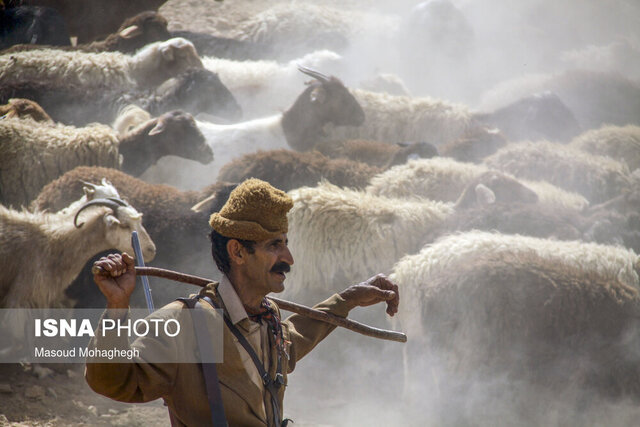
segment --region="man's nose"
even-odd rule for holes
[[[288,247],[287,246],[284,250],[284,253],[282,257],[282,261],[283,261],[290,265],[290,266],[294,264],[294,260],[292,255]]]

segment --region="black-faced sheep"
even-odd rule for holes
[[[54,122],[51,118],[41,106],[37,103],[28,99],[16,98],[11,98],[6,105],[0,105],[0,118],[23,118],[28,117],[35,121],[42,122]]]
[[[0,206],[0,252],[4,261],[0,277],[0,307],[49,307],[60,299],[64,290],[78,274],[87,261],[96,253],[112,248],[132,253],[131,234],[134,230],[138,232],[145,259],[152,260],[155,254],[155,245],[142,225],[142,215],[135,209],[122,201],[116,202],[109,199],[94,199],[72,210],[64,210],[57,214],[38,212],[16,211]],[[75,219],[79,219],[81,226],[76,225]]]
[[[595,155],[608,156],[627,164],[631,173],[640,167],[640,126],[628,125],[623,127],[615,126],[604,126],[598,129],[590,130],[578,136],[571,141],[570,145],[574,147]]]
[[[340,126],[358,126],[364,119],[363,113],[357,102],[340,80],[334,77],[328,77],[318,72],[301,67],[301,71],[315,78],[314,82],[308,86],[289,109],[283,113],[239,123],[222,125],[198,120],[198,125],[215,154],[214,162],[206,167],[205,173],[213,180],[221,167],[234,158],[261,150],[271,150],[291,147],[297,150],[303,150],[314,145],[317,141],[324,125],[330,122]],[[160,168],[155,168],[159,173],[167,173]]]
[[[582,194],[592,203],[600,203],[620,194],[631,187],[631,178],[627,165],[608,157],[593,155],[569,146],[544,142],[524,142],[506,146],[484,160],[484,164],[491,168],[510,173],[519,178],[534,180],[545,180],[559,187]]]
[[[0,6],[0,51],[14,45],[22,43],[30,43],[40,45],[46,45],[67,46],[71,44],[70,39],[65,22],[61,15],[54,9],[46,7],[19,6],[6,8]]]
[[[191,43],[185,39],[175,38],[166,41],[151,43],[132,56],[118,52],[87,53],[45,49],[0,55],[0,83],[5,84],[25,80],[45,80],[59,85],[72,84],[89,87],[99,87],[127,89],[154,87],[185,70],[192,67],[202,67],[202,63]]]
[[[50,48],[73,51],[96,52],[112,52],[117,51],[125,53],[132,53],[148,44],[158,41],[166,40],[172,37],[167,29],[167,20],[156,12],[152,11],[146,11],[127,19],[126,19],[117,31],[107,36],[104,40],[96,41],[89,43],[61,47],[36,45],[32,44],[19,44],[12,47],[1,52],[3,54],[37,49]]]
[[[309,152],[301,153],[289,150],[271,150],[249,154],[231,161],[222,167],[218,175],[218,181],[235,182],[241,182],[251,177],[265,180],[277,188],[286,191],[305,186],[314,186],[323,179],[337,186],[346,187],[364,188],[372,176],[378,173],[380,169],[363,163],[346,159],[331,159],[317,152]]]
[[[119,168],[121,163],[125,170],[140,173],[165,155],[179,155],[205,163],[212,160],[213,155],[190,115],[180,112],[171,112],[141,124],[124,135],[119,135],[108,126],[95,124],[82,128],[78,128],[56,124],[38,123],[28,119],[8,119],[0,120],[0,137],[3,141],[0,172],[1,201],[5,204],[18,206],[27,203],[37,196],[44,185],[77,166],[84,165],[95,165]]]
[[[336,64],[341,63],[342,57],[333,51],[321,50],[309,53],[286,63],[279,63],[273,60],[243,61],[225,59],[217,57],[203,57],[202,61],[205,68],[218,74],[221,80],[235,96],[242,107],[247,119],[263,117],[285,109],[295,100],[299,93],[297,88],[308,78],[298,72],[298,67],[302,66],[312,69],[334,70]]]
[[[390,277],[403,291],[404,305],[399,313],[402,327],[413,340],[407,350],[407,371],[415,374],[406,378],[410,390],[415,390],[426,377],[414,375],[425,367],[421,360],[434,362],[437,353],[448,372],[468,381],[483,373],[492,377],[505,375],[512,381],[522,380],[542,386],[547,392],[586,387],[610,397],[640,397],[638,358],[640,303],[639,258],[634,252],[620,247],[473,231],[446,237],[399,261]]]
[[[193,114],[205,113],[232,120],[240,117],[242,112],[234,97],[214,72],[200,68],[190,68],[150,91],[144,90],[100,87],[91,87],[75,84],[59,84],[54,82],[26,80],[10,82],[0,87],[0,103],[15,97],[31,99],[39,103],[52,117],[55,121],[82,127],[90,122],[112,123],[122,108],[129,104],[136,104],[153,115],[158,115],[177,109]]]
[[[376,141],[356,140],[344,140],[342,141],[324,141],[314,146],[314,149],[327,156],[333,158],[344,158],[387,169],[393,166],[406,163],[409,159],[420,158],[430,158],[438,155],[438,148],[427,142],[389,144]]]

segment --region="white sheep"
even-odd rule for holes
[[[333,50],[345,49],[350,42],[359,37],[385,37],[389,34],[397,33],[400,23],[400,18],[396,15],[375,13],[370,11],[350,9],[346,7],[336,8],[325,5],[317,5],[309,3],[280,3],[236,24],[230,34],[232,38],[260,43],[269,46],[276,46],[278,50],[289,55],[295,55],[315,49],[329,48]]]
[[[175,38],[150,44],[132,56],[117,52],[90,53],[82,52],[73,52],[50,49],[19,52],[10,54],[0,55],[0,83],[22,80],[43,80],[64,84],[73,84],[90,87],[120,88],[153,87],[191,67],[202,67],[202,63],[192,43],[182,38]]]
[[[600,203],[610,199],[629,189],[632,184],[631,176],[627,165],[609,157],[593,155],[570,146],[542,141],[536,142],[525,142],[507,145],[492,155],[484,159],[484,164],[491,168],[503,171],[522,179],[539,180],[545,180],[559,187],[582,194],[592,203]]]
[[[481,372],[490,375],[507,375],[513,380],[522,379],[531,380],[549,390],[573,385],[580,387],[591,385],[600,392],[620,397],[619,393],[638,396],[638,342],[637,325],[640,312],[640,258],[633,251],[619,247],[572,241],[562,241],[475,231],[445,237],[396,263],[389,278],[399,285],[403,296],[399,317],[403,329],[411,339],[406,354],[406,372],[424,372],[425,361],[435,361],[434,354],[439,354],[445,368],[464,379]],[[415,391],[427,376],[406,376],[408,389]],[[447,375],[439,366],[440,374]]]
[[[396,166],[371,178],[370,183],[366,191],[372,194],[380,196],[403,198],[412,197],[422,197],[440,201],[452,202],[458,199],[464,189],[476,178],[490,170],[487,166],[460,162],[444,157],[436,157],[429,159],[421,159],[411,160],[405,164]],[[540,203],[548,206],[553,209],[564,209],[582,211],[589,206],[588,200],[583,196],[560,188],[544,181],[534,181],[519,179],[520,182],[538,194]]]
[[[378,272],[385,272],[402,256],[416,251],[426,243],[446,231],[443,226],[456,212],[492,204],[536,204],[539,196],[513,178],[495,172],[485,174],[472,182],[455,203],[448,203],[416,197],[410,198],[387,198],[352,189],[344,189],[325,182],[313,188],[305,187],[289,191],[295,205],[288,214],[290,247],[299,267],[292,266],[288,291],[296,297],[307,292],[325,293],[336,290],[346,283],[350,283]]]
[[[151,261],[155,255],[155,245],[142,225],[142,215],[129,205],[117,199],[94,199],[73,210],[68,209],[54,214],[13,210],[0,206],[0,255],[3,260],[3,267],[0,272],[0,307],[50,307],[60,299],[64,290],[80,272],[85,264],[94,254],[111,249],[133,253],[131,245],[131,231],[138,232],[145,260]]]
[[[631,173],[640,167],[640,127],[633,125],[621,126],[604,126],[598,129],[590,130],[576,137],[571,141],[570,146],[577,148],[592,154],[611,157],[621,162],[626,163]]]
[[[322,294],[378,272],[385,272],[399,259],[406,254],[415,252],[424,245],[424,235],[445,220],[453,211],[453,204],[425,200],[394,199],[375,196],[357,190],[343,189],[325,182],[315,187],[304,187],[288,192],[295,204],[288,214],[289,228],[289,247],[296,260],[287,279],[286,295],[297,298],[304,297],[311,300],[318,294]]]
[[[340,63],[342,57],[336,53],[328,50],[320,50],[305,55],[285,63],[279,63],[273,60],[241,61],[211,57],[203,57],[202,61],[205,68],[218,74],[219,78],[233,94],[241,106],[246,119],[257,118],[284,110],[295,100],[299,93],[298,87],[305,82],[305,77],[298,70],[299,65],[313,69],[321,69],[332,74]]]
[[[328,134],[327,139],[363,139],[394,143],[410,141],[427,141],[437,146],[456,139],[473,130],[477,129],[480,125],[474,118],[474,113],[466,106],[428,97],[419,97],[397,96],[358,89],[352,89],[353,94],[363,108],[366,118],[364,124],[358,128],[348,129],[326,129]]]

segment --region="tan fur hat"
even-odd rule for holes
[[[275,188],[268,183],[258,179],[252,178],[243,182],[231,192],[228,200],[219,212],[213,213],[210,217],[209,223],[214,230],[226,237],[245,240],[260,241],[274,238],[288,231],[287,212],[293,207],[293,200],[284,192]]]

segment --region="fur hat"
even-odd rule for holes
[[[268,183],[258,179],[252,178],[243,182],[231,192],[228,200],[219,212],[213,213],[210,217],[209,223],[214,230],[226,237],[243,240],[260,241],[274,238],[288,231],[287,212],[293,207],[293,200],[284,192],[275,188]]]

